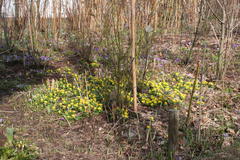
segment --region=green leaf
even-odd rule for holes
[[[50,113],[51,113],[51,105],[47,105],[47,112]]]
[[[12,144],[13,143],[14,135],[14,129],[12,128],[7,128],[6,131],[6,136],[9,143]]]

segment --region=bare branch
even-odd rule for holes
[[[211,27],[214,33],[214,35],[217,41],[218,45],[220,45],[220,41],[218,37],[217,36],[216,30],[215,29],[212,23],[210,22]]]
[[[223,22],[215,13],[209,3],[209,2],[206,1],[207,4],[210,10],[216,19],[221,23],[223,23]]]

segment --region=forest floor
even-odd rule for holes
[[[48,113],[44,110],[35,109],[25,105],[25,101],[24,97],[29,94],[29,91],[22,90],[22,85],[34,85],[44,83],[46,79],[54,77],[36,76],[35,69],[27,69],[19,64],[7,64],[3,72],[1,72],[1,77],[0,94],[0,147],[7,141],[4,135],[6,127],[13,127],[16,133],[16,139],[23,139],[36,146],[40,155],[39,159],[60,160],[122,160],[127,159],[138,160],[143,159],[150,160],[165,159],[167,136],[167,130],[168,114],[167,110],[163,108],[157,109],[141,106],[139,106],[139,117],[121,122],[109,122],[105,114],[87,118],[73,122],[66,121],[59,116],[53,113]],[[179,150],[177,154],[179,160],[197,159],[212,160],[240,160],[240,74],[240,51],[238,53],[229,67],[228,71],[225,78],[222,82],[218,82],[215,90],[205,94],[209,99],[207,103],[202,106],[193,106],[193,114],[192,123],[189,131],[184,130],[180,130]],[[165,59],[169,59],[173,56],[178,44],[170,37],[165,37],[163,41],[157,42],[162,45],[155,47],[158,56]],[[173,63],[175,62],[170,60],[165,65],[167,72],[174,71],[192,73],[196,66],[185,66]],[[51,62],[51,68],[56,69],[62,66],[75,67],[70,61],[76,57],[70,56],[63,56],[60,60]],[[202,131],[200,137],[205,144],[195,142],[190,135],[197,131],[200,126]],[[154,116],[153,128],[150,131],[145,128],[149,125],[149,117]],[[201,58],[201,53],[196,51],[194,62]],[[187,109],[181,109],[181,115],[185,115]],[[209,40],[209,47],[211,50],[211,40]],[[210,80],[212,75],[206,75]],[[200,110],[203,115],[199,116]],[[169,53],[163,52],[169,50]]]

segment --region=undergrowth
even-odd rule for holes
[[[0,160],[33,160],[37,159],[38,155],[35,148],[27,143],[27,142],[20,140],[16,140],[14,137],[14,129],[12,128],[7,128],[6,132],[7,142],[3,147],[0,147]]]
[[[46,84],[34,89],[29,99],[29,102],[32,106],[44,108],[49,112],[55,112],[70,120],[78,120],[85,117],[102,113],[104,111],[118,113],[124,118],[128,118],[129,116],[128,110],[133,101],[130,86],[129,88],[122,82],[119,83],[110,77],[106,77],[102,78],[97,76],[78,74],[69,68],[63,68],[57,70],[61,75],[63,77],[57,80],[52,79],[47,81]],[[176,72],[177,73],[168,74],[164,75],[164,79],[139,81],[139,85],[141,90],[138,96],[139,100],[142,105],[154,107],[165,106],[179,106],[184,103],[192,90],[193,86],[193,78]],[[197,92],[201,87],[212,87],[214,83],[205,81],[201,82],[198,81],[196,88]],[[204,97],[200,96],[196,93],[194,99],[197,104],[204,103]]]

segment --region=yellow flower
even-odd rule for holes
[[[154,117],[151,116],[149,119],[151,120],[149,121],[154,121]]]
[[[209,82],[208,84],[209,86],[213,86],[215,84],[213,82]]]
[[[205,104],[203,103],[205,102],[200,101],[195,102],[199,105]]]
[[[207,81],[203,81],[202,84],[205,85],[209,83]]]
[[[123,109],[122,117],[124,118],[128,118],[128,110],[127,109]]]

